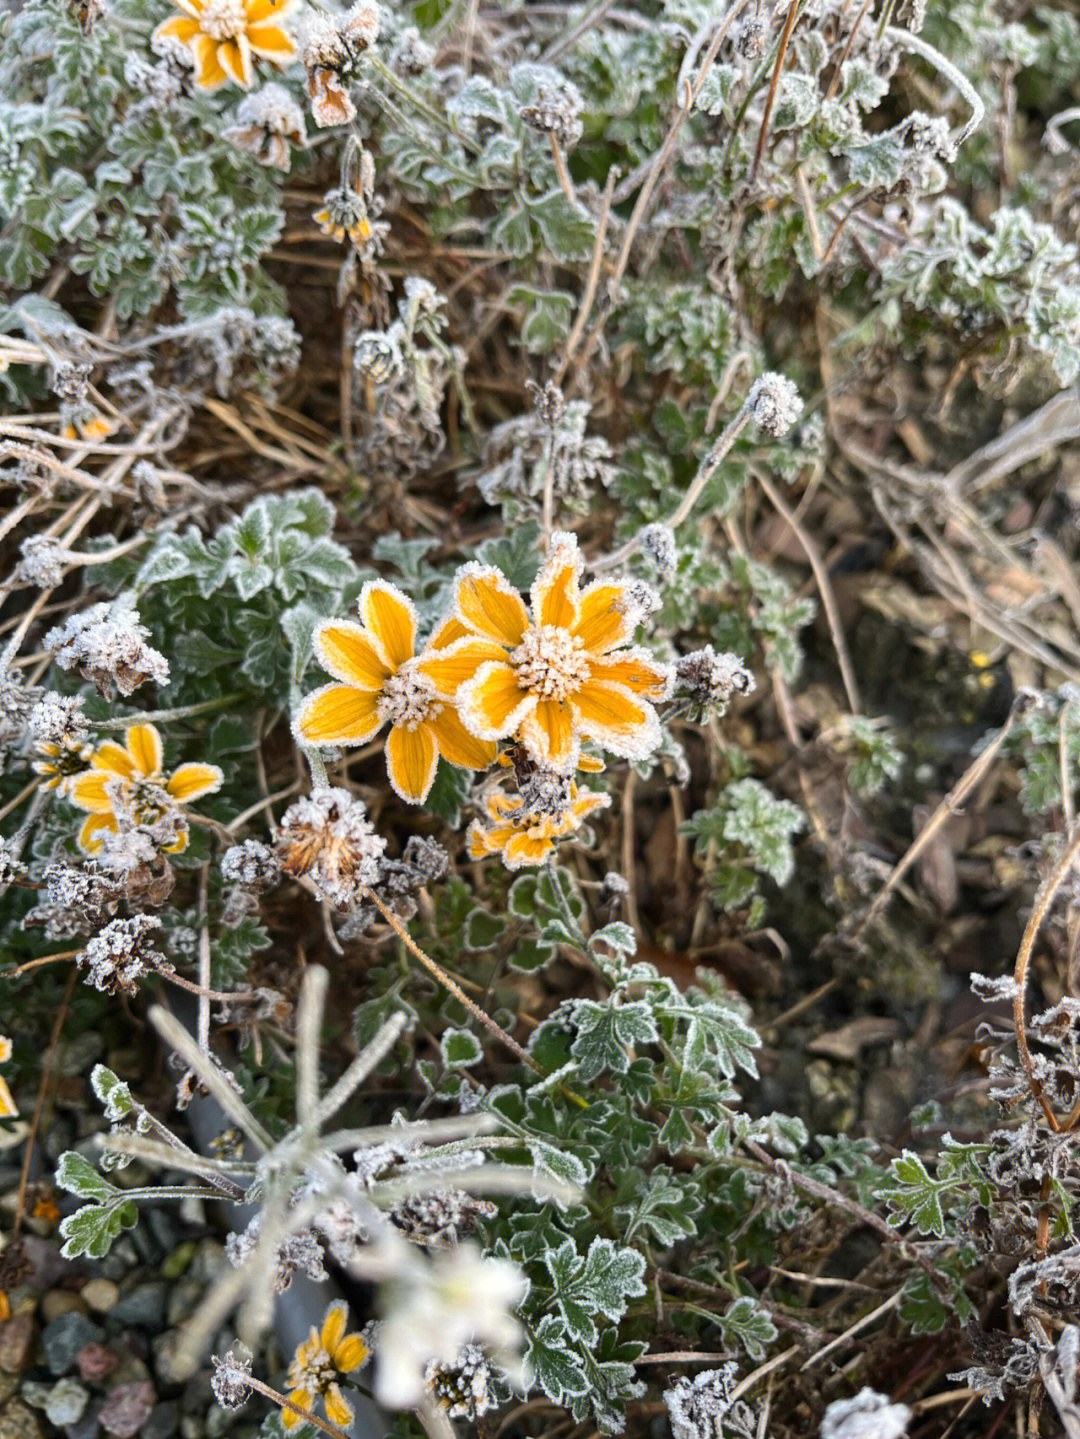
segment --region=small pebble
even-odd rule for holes
[[[0,1439],[42,1439],[42,1425],[34,1411],[18,1398],[12,1398],[0,1412]]]
[[[80,1377],[86,1382],[97,1383],[111,1375],[119,1363],[118,1355],[101,1343],[90,1343],[81,1348],[76,1357],[76,1364]]]
[[[64,1427],[68,1439],[95,1439],[100,1427],[98,1416],[103,1403],[99,1398],[90,1402],[80,1419],[75,1423]]]
[[[171,1439],[179,1429],[180,1421],[180,1406],[178,1400],[167,1400],[155,1405],[143,1426],[141,1432],[142,1439]]]
[[[164,1282],[154,1281],[139,1284],[121,1296],[110,1312],[110,1317],[121,1323],[140,1328],[162,1329],[165,1325],[165,1311],[167,1300],[167,1286]]]
[[[167,1280],[171,1281],[177,1279],[186,1271],[193,1261],[197,1247],[194,1241],[186,1241],[175,1248],[167,1257],[161,1267],[161,1275]]]
[[[68,1313],[77,1312],[86,1313],[86,1306],[79,1294],[69,1290],[53,1289],[42,1296],[40,1308],[43,1319],[48,1323]]]
[[[71,1378],[62,1378],[51,1388],[45,1407],[46,1416],[57,1428],[78,1423],[86,1409],[90,1397],[88,1391],[77,1381]]]
[[[102,1329],[80,1312],[70,1312],[54,1320],[45,1327],[42,1333],[42,1346],[47,1367],[54,1376],[59,1377],[69,1372],[74,1366],[77,1354],[87,1344],[101,1341],[104,1337]]]
[[[121,1385],[109,1393],[99,1415],[99,1422],[104,1429],[118,1439],[132,1439],[146,1421],[156,1400],[153,1385],[148,1381],[141,1381],[131,1384]]]
[[[35,1336],[35,1324],[33,1310],[27,1309],[16,1314],[0,1326],[0,1368],[9,1374],[19,1374],[25,1371],[32,1361]]]
[[[115,1306],[119,1298],[119,1289],[116,1283],[108,1279],[102,1278],[94,1278],[84,1286],[81,1292],[81,1297],[90,1309],[102,1313],[107,1312]]]

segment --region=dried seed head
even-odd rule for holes
[[[227,883],[239,885],[245,889],[258,894],[263,893],[274,885],[280,876],[281,866],[277,855],[268,845],[253,839],[247,839],[225,851],[220,860],[222,877]]]
[[[244,1404],[250,1392],[250,1379],[253,1356],[251,1351],[241,1341],[235,1341],[223,1357],[211,1356],[215,1371],[211,1379],[211,1389],[219,1405],[227,1409],[236,1409]]]
[[[169,665],[165,657],[146,643],[149,633],[128,598],[121,597],[114,601],[97,604],[71,617],[45,635],[43,644],[63,670],[76,669],[105,696],[110,696],[114,687],[126,697],[147,680],[166,685],[169,678]]]
[[[768,435],[778,438],[787,433],[797,421],[804,407],[795,384],[782,375],[769,372],[755,381],[748,394],[747,401],[753,421]]]
[[[750,694],[756,686],[753,676],[739,658],[732,653],[717,654],[710,644],[679,659],[675,665],[674,703],[677,712],[685,715],[696,723],[704,723],[710,718],[723,715],[733,693]]]
[[[144,913],[125,919],[114,919],[97,935],[90,940],[76,959],[76,965],[87,970],[87,981],[102,992],[135,994],[139,979],[147,972],[171,972],[172,968],[163,954],[150,944],[149,936],[160,927],[157,919]]]
[[[66,742],[82,742],[89,732],[89,725],[83,712],[83,702],[80,696],[62,696],[53,691],[45,691],[29,713],[27,725],[31,738],[40,743],[62,744]]]
[[[430,1363],[425,1374],[426,1387],[438,1406],[446,1411],[448,1418],[474,1421],[496,1405],[496,1373],[482,1348],[475,1344],[465,1344],[452,1363]]]
[[[321,788],[290,807],[285,813],[275,841],[282,868],[295,878],[307,877],[321,896],[340,909],[346,909],[357,898],[359,886],[369,887],[377,883],[385,843],[366,818],[364,804],[341,788]]]
[[[528,378],[525,382],[525,387],[532,399],[535,411],[542,424],[553,429],[565,413],[566,403],[562,390],[553,382],[549,381],[542,387]]]
[[[641,549],[655,564],[660,580],[666,582],[674,573],[677,560],[677,550],[674,533],[667,525],[656,523],[647,525],[640,533],[639,540]]]

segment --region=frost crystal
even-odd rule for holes
[[[450,1364],[429,1363],[425,1376],[426,1386],[437,1404],[444,1409],[450,1419],[463,1419],[474,1421],[495,1406],[495,1372],[483,1350],[477,1344],[467,1344],[460,1351],[454,1362]]]
[[[704,1371],[691,1380],[687,1377],[680,1379],[672,1389],[665,1391],[663,1398],[668,1411],[673,1439],[723,1439],[725,1415],[735,1431],[751,1432],[749,1407],[732,1398],[738,1366],[733,1362],[728,1362],[721,1369]]]
[[[276,847],[284,871],[296,878],[308,877],[321,897],[343,910],[357,897],[358,886],[370,887],[377,882],[385,843],[366,818],[364,805],[346,790],[338,788],[322,788],[296,803],[286,811],[276,838]]]
[[[0,675],[0,746],[8,746],[20,736],[31,711],[41,694],[40,690],[25,687],[16,674],[4,670]]]
[[[31,738],[40,743],[63,744],[82,742],[89,730],[89,725],[83,712],[81,696],[62,696],[53,691],[46,691],[33,707],[28,718],[28,728]]]
[[[768,435],[778,438],[787,433],[797,421],[804,407],[794,383],[778,373],[767,373],[756,381],[750,389],[747,399],[753,421]]]
[[[391,1220],[412,1242],[439,1248],[451,1247],[476,1231],[478,1219],[493,1219],[498,1213],[496,1206],[457,1189],[446,1189],[409,1198],[398,1204],[389,1214]]]
[[[62,582],[69,559],[67,552],[58,541],[46,536],[30,536],[22,541],[20,548],[21,558],[16,571],[16,583],[51,590]]]
[[[49,631],[44,638],[44,647],[64,670],[76,669],[105,696],[110,695],[114,686],[126,697],[147,680],[166,685],[169,678],[169,666],[165,657],[146,643],[149,633],[129,599],[122,597],[114,601],[94,605]]]
[[[222,1359],[212,1355],[215,1372],[211,1379],[211,1389],[219,1405],[227,1409],[234,1409],[244,1405],[249,1393],[249,1382],[253,1357],[251,1351],[239,1341],[235,1341]]]
[[[223,131],[223,137],[263,162],[286,172],[291,162],[290,142],[298,146],[306,145],[304,117],[299,105],[284,87],[272,81],[241,101],[236,112],[236,124]]]
[[[854,1398],[835,1401],[828,1406],[820,1427],[820,1439],[901,1439],[906,1434],[911,1412],[907,1405],[890,1403],[888,1397],[865,1386]]]
[[[309,1228],[286,1236],[278,1243],[271,1280],[274,1293],[280,1294],[289,1288],[296,1273],[301,1272],[316,1283],[328,1279],[322,1246],[313,1230]],[[226,1255],[234,1268],[240,1268],[251,1258],[258,1244],[264,1216],[259,1210],[243,1232],[230,1234],[226,1241]]]
[[[674,701],[678,712],[684,714],[696,723],[702,723],[711,717],[723,715],[733,694],[750,694],[756,687],[753,676],[738,657],[732,653],[717,654],[710,644],[679,659],[675,664]]]
[[[222,877],[228,884],[237,884],[255,893],[263,893],[277,882],[280,874],[280,863],[277,856],[268,845],[253,839],[248,839],[225,850],[220,860]]]
[[[0,837],[0,884],[9,884],[26,872],[26,867],[19,858],[10,839]]]
[[[169,972],[172,968],[163,954],[149,944],[149,935],[160,927],[158,920],[151,916],[141,914],[125,919],[114,919],[96,936],[89,941],[76,959],[77,966],[87,969],[87,979],[92,986],[106,993],[121,991],[128,994],[136,993],[138,980],[148,971]]]
[[[662,580],[668,580],[674,574],[677,558],[677,552],[674,533],[668,526],[657,523],[646,526],[640,533],[639,541],[642,551],[652,559]]]

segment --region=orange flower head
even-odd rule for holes
[[[102,849],[101,831],[119,831],[121,814],[131,816],[138,825],[151,825],[186,804],[218,790],[224,777],[219,767],[198,762],[180,765],[169,777],[163,773],[163,746],[159,731],[151,723],[128,727],[123,747],[110,740],[103,743],[90,757],[90,770],[74,778],[68,791],[71,802],[88,813],[76,839],[83,852],[94,855]],[[185,826],[174,844],[167,846],[168,852],[179,852],[186,848],[188,837]]]
[[[193,57],[196,84],[203,90],[215,90],[231,81],[249,90],[254,80],[254,57],[264,58],[279,66],[291,60],[296,52],[296,43],[279,23],[293,7],[295,0],[173,0],[183,13],[166,20],[154,30],[152,41],[174,39],[188,47]]]
[[[558,841],[576,834],[589,816],[610,803],[610,797],[603,793],[587,791],[580,795],[574,780],[551,771],[540,771],[520,795],[508,795],[496,789],[485,798],[483,816],[470,825],[466,838],[469,858],[477,860],[497,853],[507,869],[514,870],[543,863],[551,856]]]
[[[411,602],[399,589],[382,580],[365,583],[359,601],[360,624],[352,621],[325,621],[316,632],[316,652],[321,666],[337,680],[308,696],[293,723],[298,740],[307,745],[358,745],[368,742],[387,724],[391,725],[386,744],[388,778],[396,793],[409,803],[422,803],[430,791],[440,755],[455,766],[475,770],[486,769],[496,758],[496,744],[476,737],[463,726],[451,698],[440,696],[423,671],[421,660],[444,641],[441,626],[420,658],[416,656],[417,615]]]
[[[297,1347],[288,1374],[289,1400],[305,1412],[312,1412],[316,1398],[322,1398],[328,1419],[341,1428],[349,1429],[354,1419],[353,1407],[344,1399],[337,1381],[340,1376],[350,1374],[364,1365],[370,1354],[369,1347],[361,1333],[345,1334],[349,1312],[344,1301],[337,1300],[329,1306],[320,1330],[312,1327],[309,1338]],[[296,1427],[302,1422],[301,1416],[286,1408],[282,1413],[283,1426],[287,1431]]]
[[[42,777],[41,782],[44,788],[55,789],[61,795],[68,795],[76,778],[90,770],[93,751],[90,745],[77,738],[67,737],[60,741],[45,740],[37,742],[36,751],[39,758],[33,762],[33,769]]]
[[[422,657],[418,665],[440,694],[455,698],[464,726],[480,739],[494,741],[514,734],[537,763],[565,773],[575,768],[582,739],[620,756],[641,759],[660,743],[659,721],[652,702],[666,697],[671,686],[668,668],[629,642],[642,615],[642,605],[630,582],[599,580],[581,588],[582,561],[573,534],[556,532],[531,594],[532,614],[499,569],[471,562],[457,576],[455,619],[459,635],[440,652]]]

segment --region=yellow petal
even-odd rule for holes
[[[348,1428],[353,1424],[354,1412],[352,1408],[345,1400],[337,1383],[331,1383],[324,1398],[327,1417],[335,1424],[342,1428]]]
[[[163,746],[159,731],[151,724],[131,726],[126,733],[126,745],[136,770],[144,777],[156,776],[161,770],[163,759]]]
[[[586,650],[598,654],[603,654],[629,640],[635,627],[633,611],[627,601],[626,586],[620,583],[596,581],[585,589],[581,597],[579,618],[572,631],[583,643]]]
[[[576,741],[573,712],[567,702],[551,699],[540,699],[533,713],[521,723],[521,739],[526,748],[539,763],[560,770],[572,769],[576,756]]]
[[[537,624],[572,629],[578,618],[579,602],[579,582],[581,562],[574,536],[565,533],[553,544],[547,560],[533,585],[531,597]]]
[[[167,781],[165,787],[168,793],[180,803],[186,803],[218,790],[223,782],[223,772],[217,766],[200,763],[188,763],[180,766]]]
[[[502,861],[508,869],[514,869],[541,864],[554,849],[553,841],[544,837],[536,837],[527,831],[519,831],[511,837],[502,851]]]
[[[503,661],[492,661],[483,665],[473,678],[458,691],[458,707],[460,718],[467,729],[481,739],[495,740],[512,733],[537,704],[537,696],[519,688],[515,671]]]
[[[313,1407],[315,1397],[304,1390],[296,1390],[287,1396],[293,1403],[306,1411],[310,1411]],[[293,1429],[302,1423],[300,1416],[287,1409],[282,1409],[282,1424],[285,1429]]]
[[[0,1063],[4,1063],[10,1060],[13,1050],[12,1042],[8,1036],[0,1036]]]
[[[283,18],[294,8],[295,0],[248,0],[245,9],[248,27],[260,25],[268,20],[272,19],[276,22]]]
[[[133,755],[129,751],[112,741],[106,741],[98,747],[91,758],[91,764],[94,769],[107,771],[129,779],[135,777],[137,770]]]
[[[385,652],[374,636],[354,621],[330,621],[319,626],[315,639],[315,650],[320,663],[335,678],[358,689],[373,692],[378,691],[396,668],[389,663]]]
[[[469,859],[479,860],[496,851],[500,847],[492,838],[491,832],[474,819],[469,826],[466,833],[466,846]]]
[[[218,48],[218,60],[229,77],[244,89],[250,88],[253,77],[253,67],[250,47],[246,34],[242,34],[233,39],[228,39],[220,42]]]
[[[453,698],[462,684],[474,677],[482,665],[490,661],[506,660],[505,649],[496,642],[468,635],[452,642],[445,648],[438,650],[425,650],[417,662],[417,667],[434,685],[438,693],[448,698]]]
[[[296,43],[284,30],[274,25],[261,25],[247,30],[247,38],[252,52],[274,61],[280,62],[289,59],[296,51]]]
[[[464,727],[453,705],[447,705],[429,722],[436,739],[440,755],[450,763],[459,767],[475,770],[487,769],[494,762],[497,752],[496,743],[478,739]]]
[[[189,45],[201,31],[199,20],[188,15],[179,15],[172,18],[158,25],[152,34],[152,42],[156,42],[162,39],[171,38]]]
[[[387,739],[386,752],[388,776],[392,787],[400,797],[410,803],[421,803],[429,794],[436,772],[439,751],[429,724],[421,723],[411,730],[402,725],[394,725]]]
[[[381,645],[395,671],[414,655],[417,625],[416,611],[410,600],[396,587],[384,581],[368,581],[362,589],[359,602],[360,615],[365,625]]]
[[[102,849],[102,841],[98,833],[103,830],[114,831],[118,828],[115,818],[110,814],[90,814],[83,823],[77,835],[77,844],[86,854],[97,854]]]
[[[376,695],[347,685],[330,684],[308,696],[294,722],[295,732],[302,741],[311,744],[362,744],[374,736],[382,725],[378,711]]]
[[[577,768],[581,771],[587,773],[599,773],[603,771],[605,767],[603,761],[598,757],[586,754],[582,754],[578,759]]]
[[[519,645],[529,623],[527,611],[521,597],[497,568],[470,562],[459,571],[456,586],[457,617],[476,632],[510,648]]]
[[[195,76],[197,87],[208,90],[215,90],[227,83],[229,77],[219,58],[219,44],[214,38],[201,32],[195,38],[192,46],[195,59]]]
[[[638,700],[628,690],[590,680],[575,693],[569,702],[576,711],[580,733],[615,753],[630,757],[644,757],[659,743],[659,727],[655,712],[645,701]]]
[[[345,1336],[331,1357],[335,1366],[341,1373],[348,1374],[361,1367],[369,1356],[369,1348],[361,1336],[355,1333]]]
[[[440,649],[445,648],[457,640],[467,636],[472,632],[453,614],[440,621],[429,638],[427,649]]]
[[[0,1075],[0,1118],[10,1118],[17,1117],[18,1110],[6,1080]]]
[[[113,776],[110,772],[100,770],[87,772],[76,777],[70,788],[69,797],[72,803],[77,807],[95,814],[111,813],[112,805],[106,791],[106,786]]]
[[[666,697],[670,686],[670,673],[666,667],[640,650],[630,650],[607,657],[592,659],[592,678],[605,683],[616,683],[648,699],[657,700]]]
[[[332,1358],[337,1347],[344,1336],[348,1318],[348,1309],[344,1300],[335,1300],[327,1309],[321,1330],[321,1345]]]

